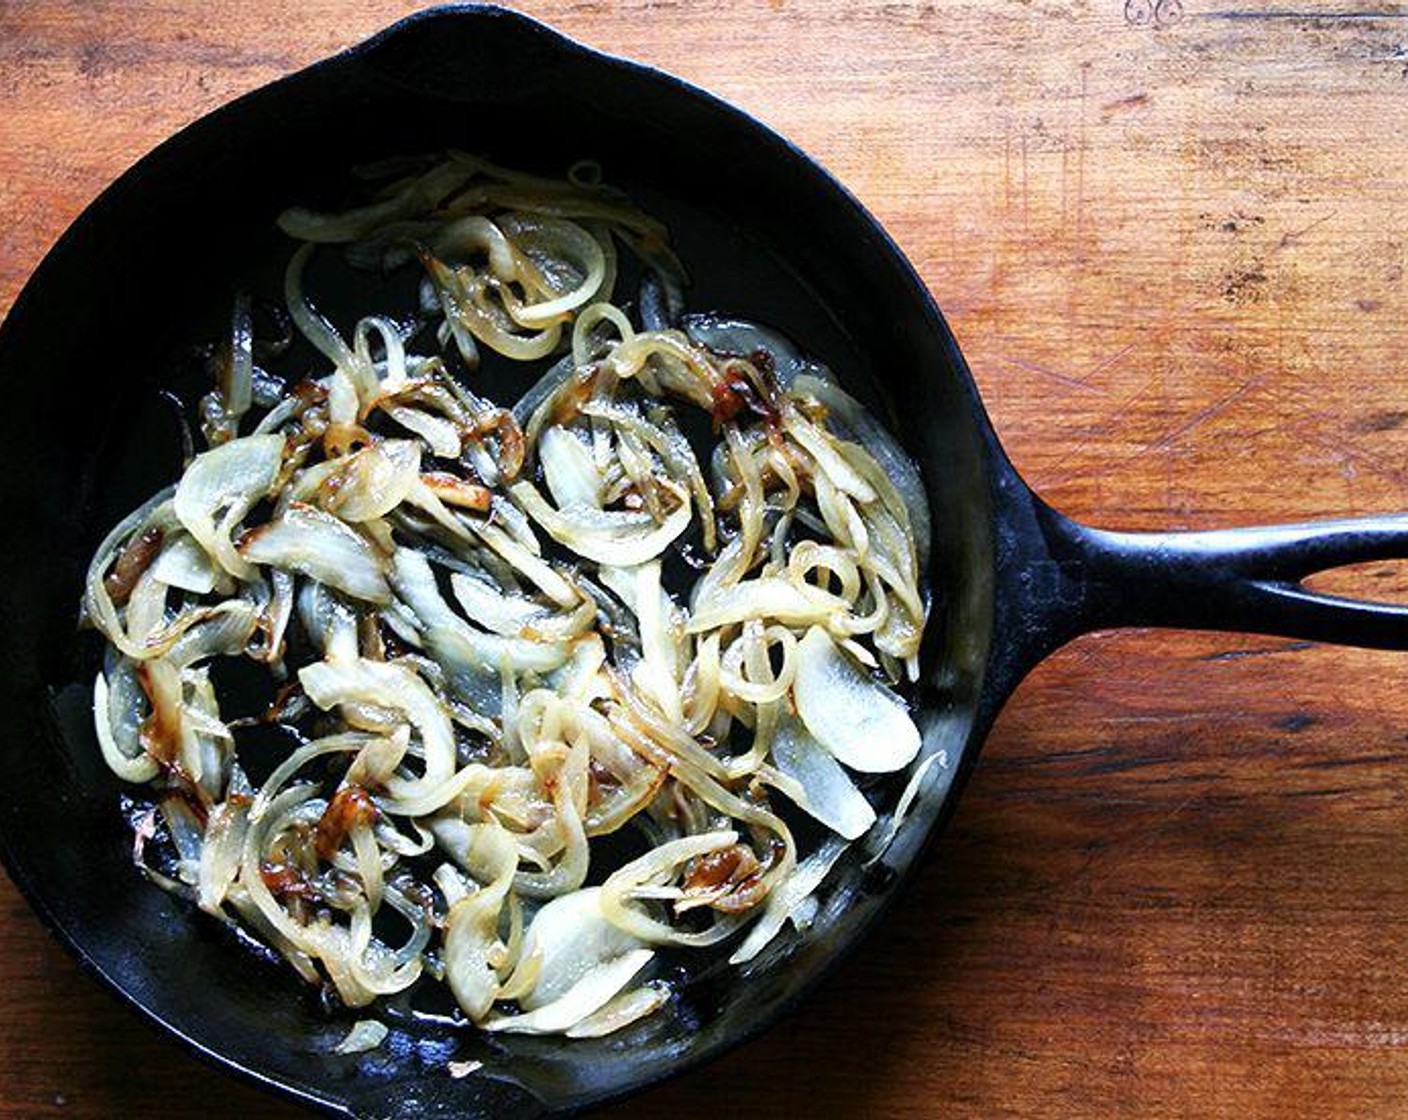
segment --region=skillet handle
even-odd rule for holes
[[[1358,562],[1408,558],[1408,515],[1196,532],[1138,533],[1108,531],[1079,524],[1035,499],[1033,511],[1048,556],[1036,562],[1036,572],[1051,566],[1027,593],[1049,650],[1080,633],[1115,627],[1161,627],[1250,632],[1370,648],[1408,650],[1408,605],[1358,600],[1309,590],[1302,580],[1315,573]]]

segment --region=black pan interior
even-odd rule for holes
[[[4,608],[0,834],[13,876],[79,957],[139,1006],[205,1052],[311,1100],[374,1116],[472,1115],[578,1107],[647,1083],[753,1033],[805,992],[872,922],[948,805],[980,727],[979,693],[991,643],[993,536],[990,501],[995,448],[962,360],[922,286],[876,225],[816,166],[746,117],[666,77],[576,49],[528,20],[490,10],[437,13],[402,26],[378,43],[259,92],[195,125],[142,162],[87,212],[39,269],[0,334],[6,542],[0,556]],[[866,870],[854,859],[834,873],[844,886],[805,942],[763,955],[747,977],[719,968],[685,986],[669,1009],[620,1034],[597,1042],[473,1037],[435,1028],[396,1029],[383,1050],[357,1058],[329,1054],[351,1017],[330,1019],[287,972],[232,949],[224,931],[138,878],[130,865],[130,835],[118,812],[119,786],[101,762],[90,728],[92,649],[74,630],[85,562],[107,527],[179,470],[179,447],[160,390],[189,391],[190,347],[219,335],[238,287],[276,297],[289,246],[271,226],[287,204],[338,200],[354,163],[451,146],[487,154],[511,165],[554,171],[587,156],[668,224],[693,277],[689,306],[737,314],[782,328],[828,364],[886,420],[923,468],[936,524],[931,584],[937,591],[919,698],[927,750],[946,749],[929,790],[884,861]],[[483,1060],[480,1073],[454,1081],[442,1069],[447,1058]]]

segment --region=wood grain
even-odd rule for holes
[[[1231,10],[1217,0],[993,0],[947,3],[542,3],[525,7],[585,41],[662,66],[722,93],[786,133],[832,168],[891,229],[949,315],[1013,459],[1046,498],[1081,518],[1122,527],[1196,527],[1396,510],[1404,505],[1408,420],[1408,200],[1408,10],[1289,12],[1282,4]],[[615,1116],[1347,1116],[1402,1115],[1408,1086],[1408,700],[1399,658],[1259,638],[1132,632],[1088,637],[1050,659],[1022,688],[997,726],[961,811],[898,914],[837,981],[787,1025],[712,1067],[615,1109]],[[394,2],[0,2],[0,312],[62,229],[106,182],[174,129],[243,91],[360,38],[411,7]],[[79,975],[5,883],[0,893],[0,1117],[293,1117],[295,1112],[188,1060]],[[1375,564],[1334,582],[1339,589],[1404,595],[1403,572]]]

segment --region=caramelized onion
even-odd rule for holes
[[[921,737],[894,686],[915,678],[928,605],[922,585],[930,522],[919,475],[886,431],[782,333],[736,319],[682,315],[684,275],[661,226],[591,174],[544,180],[454,152],[369,170],[378,185],[365,204],[341,213],[285,212],[280,224],[299,241],[283,277],[288,317],[313,348],[311,362],[286,381],[253,364],[289,342],[257,339],[248,298],[240,297],[199,413],[209,448],[102,540],[85,579],[83,616],[108,644],[92,693],[98,748],[115,775],[151,791],[136,848],[146,876],[258,939],[350,1009],[411,989],[423,976],[445,982],[468,1022],[485,1031],[595,1037],[622,1029],[668,1002],[657,951],[693,951],[739,938],[730,960],[749,962],[786,927],[827,922],[846,898],[826,877],[855,840],[882,852],[939,754],[915,763]],[[420,269],[415,318],[370,313],[339,328],[319,312],[314,280],[337,256],[353,268]],[[512,408],[476,394],[479,359],[554,363]],[[270,675],[274,695],[265,712],[222,712],[224,663],[242,659]],[[257,787],[246,780],[243,729],[274,724],[292,740]],[[367,1017],[335,1049],[357,1054],[385,1042],[385,1024]],[[906,770],[904,778],[858,786],[851,774]],[[642,290],[617,297],[620,278],[637,274]]]

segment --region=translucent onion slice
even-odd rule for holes
[[[364,448],[337,462],[338,468],[323,484],[324,508],[346,522],[359,523],[383,517],[407,498],[419,476],[421,454],[419,444],[408,440],[386,440],[381,443]]]
[[[759,351],[766,353],[772,361],[778,386],[785,389],[791,386],[794,378],[803,372],[814,368],[803,357],[799,349],[779,332],[759,324],[709,313],[695,313],[684,316],[683,327],[689,337],[717,354],[729,355],[752,360]]]
[[[725,917],[709,929],[695,932],[678,929],[651,916],[635,901],[669,882],[686,861],[730,847],[738,841],[738,833],[732,830],[719,830],[684,837],[664,843],[613,872],[601,887],[600,909],[614,926],[646,943],[702,946],[716,943],[737,928],[737,923]]]
[[[166,543],[150,570],[153,578],[167,585],[199,595],[210,593],[216,585],[217,574],[210,557],[193,538],[185,534],[178,534]]]
[[[896,497],[906,511],[921,568],[927,564],[931,532],[931,519],[926,492],[918,469],[885,426],[857,401],[826,378],[807,375],[798,377],[792,387],[795,394],[814,397],[828,408],[828,423],[853,444],[853,448],[842,448],[841,453],[854,462],[856,450],[874,463],[876,471],[866,475],[888,508],[892,508]]]
[[[253,564],[239,555],[231,540],[231,532],[254,505],[270,492],[276,480],[283,456],[285,441],[282,435],[266,434],[234,439],[198,456],[189,464],[178,485],[174,497],[174,512],[187,531],[230,575],[246,581],[256,573]]]
[[[600,509],[603,503],[604,482],[591,451],[579,438],[560,426],[549,426],[542,432],[537,444],[537,451],[548,489],[559,508],[577,505]]]
[[[807,420],[794,407],[784,410],[783,425],[786,432],[815,459],[817,466],[825,473],[835,487],[863,504],[878,500],[877,492],[840,453],[833,443],[834,437]]]
[[[845,600],[799,580],[795,582],[776,576],[765,576],[733,585],[710,589],[710,594],[697,603],[687,625],[687,632],[697,634],[753,619],[772,619],[789,626],[806,626],[824,623],[850,610]]]
[[[655,956],[654,950],[637,948],[601,964],[586,974],[557,1000],[521,1015],[490,1018],[482,1024],[485,1029],[496,1032],[538,1034],[561,1034],[599,1010],[629,983]]]
[[[233,793],[210,811],[199,862],[197,900],[201,909],[217,916],[223,916],[222,905],[239,872],[245,837],[249,823],[249,795]]]
[[[504,593],[494,581],[464,573],[454,572],[450,577],[452,592],[469,620],[491,632],[506,637],[521,636],[526,628],[549,617],[551,613],[546,607],[527,598]]]
[[[498,996],[500,981],[497,963],[503,952],[498,933],[500,915],[518,865],[517,847],[508,831],[496,824],[469,825],[453,837],[463,842],[453,854],[483,885],[454,903],[446,919],[445,946],[446,979],[459,1005],[474,1022],[482,1022]]]
[[[341,705],[365,704],[402,713],[418,731],[424,753],[425,765],[423,776],[413,781],[396,778],[387,783],[389,791],[397,799],[417,797],[439,790],[454,773],[456,758],[454,733],[448,716],[434,694],[415,672],[401,664],[357,659],[337,662],[318,662],[300,669],[299,680],[310,700],[325,711]]]
[[[635,1022],[652,1014],[670,1000],[670,990],[664,983],[654,982],[622,992],[596,1011],[579,1021],[564,1032],[568,1038],[595,1038],[614,1033]]]
[[[813,626],[799,644],[797,652],[798,670],[793,692],[797,710],[810,734],[840,762],[855,770],[868,773],[886,773],[904,768],[917,756],[922,737],[900,698],[861,672],[822,628]]]
[[[491,1020],[484,1024],[488,1029],[524,1033],[560,1033],[599,1009],[617,994],[655,955],[636,938],[613,925],[602,909],[602,888],[584,888],[546,903],[531,922],[523,943],[519,970],[533,970],[533,985],[517,999],[527,1014]],[[515,977],[511,977],[505,987],[515,987]]]
[[[594,887],[575,891],[546,903],[533,918],[524,939],[522,959],[538,958],[537,978],[530,992],[520,997],[519,1002],[527,1011],[543,1007],[564,995],[592,970],[626,953],[643,947],[640,940],[611,924],[601,907],[601,888]]]
[[[691,521],[692,505],[689,493],[668,482],[661,484],[675,495],[680,504],[659,524],[650,515],[634,511],[601,510],[583,504],[555,510],[531,483],[522,480],[509,488],[521,508],[561,544],[587,559],[612,566],[631,567],[656,558],[685,531]]]
[[[386,605],[391,597],[385,574],[385,561],[362,536],[338,518],[303,503],[293,503],[279,518],[248,533],[239,545],[239,551],[246,560],[303,575],[360,600]]]
[[[343,1039],[334,1049],[338,1054],[356,1054],[376,1049],[384,1042],[389,1033],[389,1028],[383,1023],[377,1020],[358,1020]]]
[[[517,638],[508,638],[475,630],[451,609],[441,596],[429,563],[420,552],[403,548],[397,550],[392,563],[392,579],[398,594],[419,620],[432,653],[448,672],[474,670],[493,673],[493,688],[499,688],[499,671],[505,667],[518,671],[551,671],[566,662],[569,652],[562,643],[545,643]]]
[[[463,446],[459,428],[452,422],[441,417],[435,416],[424,410],[402,405],[387,405],[382,408],[390,417],[403,427],[424,439],[434,454],[439,457],[449,459],[458,457]]]
[[[837,840],[829,840],[816,851],[798,863],[789,876],[773,891],[766,904],[763,913],[744,940],[729,958],[729,964],[740,964],[751,960],[769,944],[781,930],[787,919],[798,911],[804,902],[810,898],[849,845]]]
[[[117,776],[125,781],[144,784],[154,778],[159,771],[159,765],[154,759],[144,753],[128,754],[119,747],[113,730],[115,717],[111,710],[110,691],[105,675],[101,671],[95,676],[93,702],[95,730],[104,760]]]
[[[290,236],[309,242],[340,243],[353,241],[393,221],[430,211],[475,175],[477,168],[458,162],[451,161],[438,164],[420,176],[405,183],[401,189],[370,205],[338,214],[325,214],[298,207],[286,210],[278,218],[279,227]]]
[[[854,840],[866,832],[876,820],[875,811],[833,756],[796,719],[786,719],[778,729],[772,743],[772,757],[779,771],[797,782],[804,797],[798,801],[798,806],[846,840]]]

